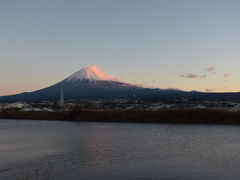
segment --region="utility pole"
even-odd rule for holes
[[[60,106],[64,106],[64,95],[63,88],[61,88],[60,101]]]

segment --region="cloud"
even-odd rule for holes
[[[207,75],[205,74],[201,75],[200,76],[201,80],[202,79],[207,77]]]
[[[215,68],[214,67],[210,67],[204,70],[207,72],[214,72],[215,70]]]
[[[180,75],[181,76],[179,77],[192,79],[196,78],[203,79],[208,77],[212,75],[216,75],[218,73],[214,70],[216,70],[215,67],[209,67],[205,69],[204,72],[197,74],[193,73],[189,73]],[[228,78],[230,75],[231,74],[226,74],[228,73],[224,74],[224,78]]]
[[[185,78],[193,79],[194,78],[198,78],[203,79],[207,77],[207,74],[197,75],[199,74],[191,73],[187,73],[189,74],[184,74],[180,75],[180,77]]]
[[[225,75],[224,73],[224,78],[227,78],[231,75],[227,73]]]
[[[211,74],[212,75],[213,75],[217,74],[214,67],[210,67],[206,69],[205,68],[205,72],[207,72]]]
[[[212,92],[216,89],[214,88],[206,88],[205,91],[208,92]]]
[[[199,75],[192,73],[187,73],[189,74],[181,75],[179,76],[183,78],[188,78],[192,79],[193,78],[197,78]]]
[[[156,80],[153,80],[152,83],[156,83]]]

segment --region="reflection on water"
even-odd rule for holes
[[[0,179],[240,179],[240,126],[173,125],[149,124],[119,123],[80,123],[68,122],[46,121],[0,120]]]
[[[93,153],[89,153],[88,160],[91,164],[90,171],[94,171],[94,173],[96,173],[100,172],[103,168],[107,166],[106,162],[105,158],[106,159],[108,155],[106,153],[106,148],[109,142],[108,143],[109,138],[109,134],[107,130],[104,134],[102,133],[91,133],[89,136],[88,141],[86,145],[88,150],[93,151],[95,152]],[[98,128],[97,125],[96,128]],[[93,128],[94,130],[94,127]]]

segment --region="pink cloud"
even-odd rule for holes
[[[199,76],[197,74],[191,73],[187,73],[189,74],[181,75],[179,76],[185,78],[191,78],[189,79],[196,78]]]
[[[206,88],[205,91],[208,92],[212,92],[216,89],[214,88]]]
[[[198,78],[203,79],[207,77],[207,74],[197,75],[199,74],[191,73],[187,73],[189,74],[184,74],[180,75],[180,77],[185,78],[193,79],[194,78]]]
[[[215,68],[214,67],[210,67],[204,70],[207,72],[214,72],[215,70]]]
[[[202,79],[208,77],[206,76],[208,75],[204,74],[199,77]]]
[[[217,74],[214,67],[210,67],[206,69],[205,68],[205,72],[207,72],[211,74],[212,75],[213,75]]]
[[[226,74],[228,73],[224,74],[224,78],[228,78],[230,75],[231,74]]]

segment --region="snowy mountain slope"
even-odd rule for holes
[[[66,81],[79,81],[83,80],[96,81],[110,81],[123,82],[123,81],[119,79],[114,77],[107,74],[103,71],[98,68],[97,65],[95,65],[91,67],[86,67],[75,73],[66,79]]]

